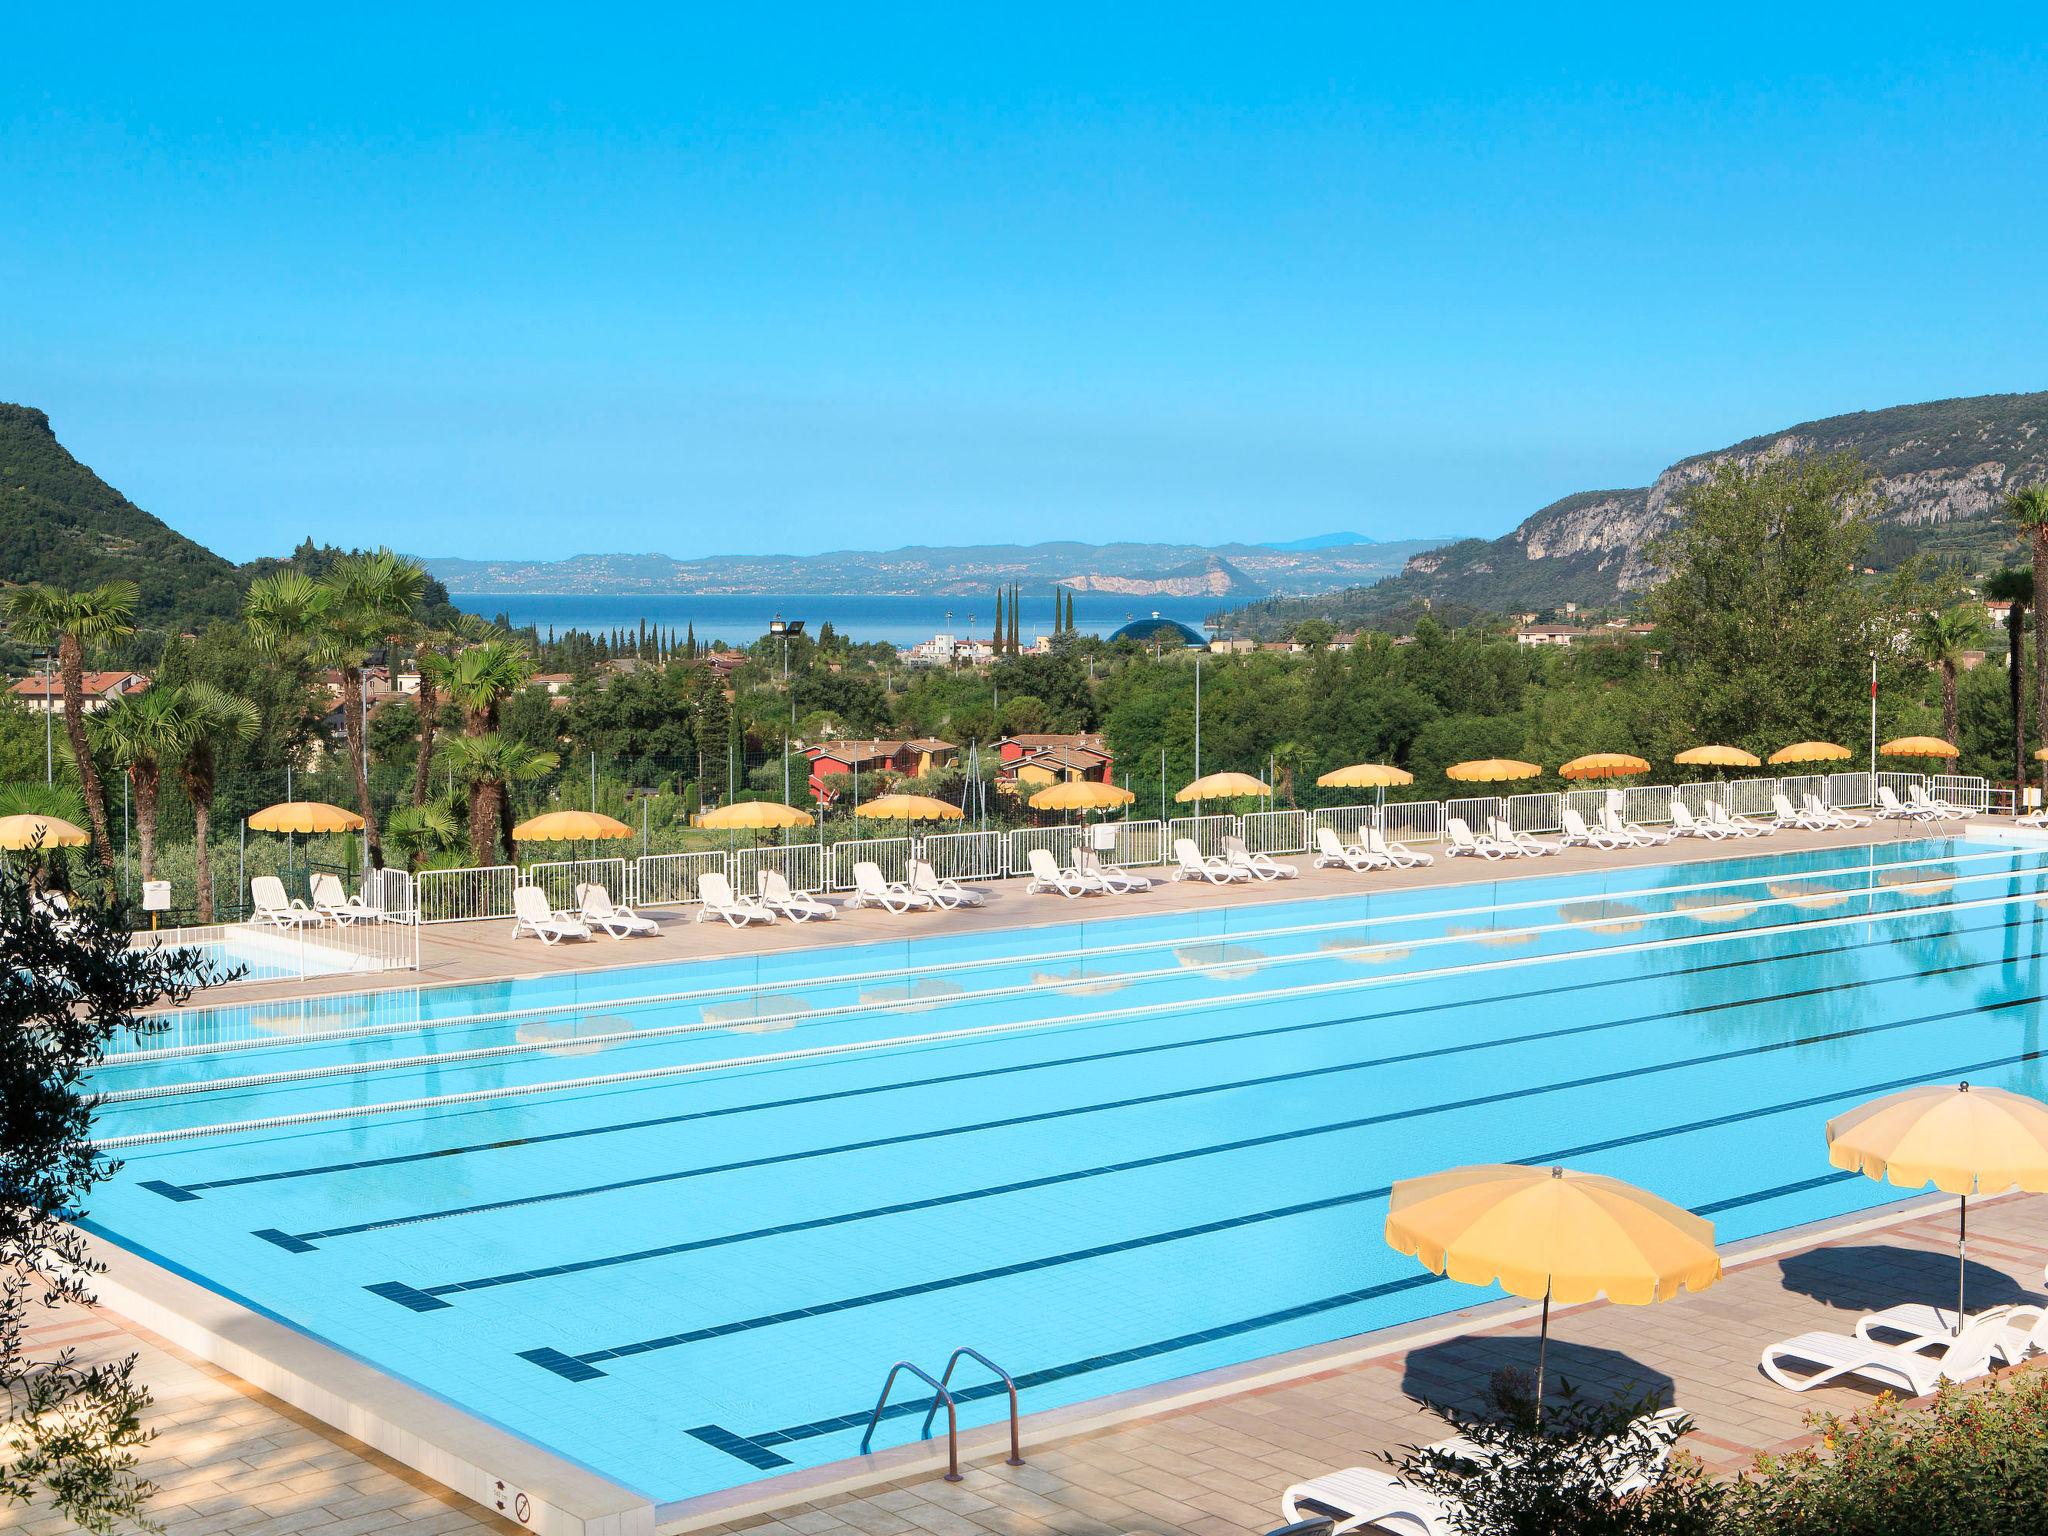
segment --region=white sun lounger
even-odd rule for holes
[[[1389,841],[1380,827],[1367,827],[1364,836],[1365,847],[1371,854],[1385,859],[1395,868],[1424,867],[1433,865],[1434,858],[1431,854],[1413,849],[1402,843]]]
[[[705,873],[699,877],[698,887],[700,900],[696,921],[722,920],[736,929],[755,923],[773,924],[776,914],[757,898],[739,896],[734,891],[727,876],[719,873]]]
[[[909,886],[912,890],[929,896],[941,907],[949,910],[962,906],[980,907],[985,904],[986,898],[984,893],[964,887],[952,878],[941,879],[931,864],[923,860],[912,860],[909,864]]]
[[[1567,807],[1562,809],[1560,817],[1562,828],[1561,845],[1565,847],[1587,847],[1604,850],[1612,850],[1621,847],[1624,839],[1604,829],[1596,831],[1590,828],[1578,810]]]
[[[1447,857],[1477,856],[1492,860],[1519,855],[1519,851],[1502,845],[1489,834],[1483,837],[1475,836],[1466,822],[1461,817],[1450,817],[1446,819]]]
[[[1902,803],[1890,787],[1880,785],[1876,790],[1877,799],[1876,814],[1880,819],[1929,821],[1939,819],[1939,813],[1930,808]]]
[[[1224,836],[1223,843],[1225,861],[1233,867],[1248,870],[1254,878],[1263,881],[1297,878],[1299,873],[1298,867],[1277,862],[1264,852],[1252,853],[1241,836]]]
[[[1944,1346],[1955,1336],[1956,1311],[1923,1303],[1906,1303],[1866,1316],[1858,1320],[1854,1330],[1856,1339],[1914,1351]],[[1988,1319],[2001,1324],[1993,1355],[2007,1364],[2018,1364],[2033,1352],[2048,1353],[2048,1306],[2028,1302],[1995,1307],[1964,1317],[1965,1328]]]
[[[1707,808],[1707,817],[1714,824],[1727,827],[1742,836],[1759,836],[1775,834],[1778,829],[1775,825],[1736,815],[1725,805],[1719,802],[1710,802]]]
[[[328,917],[298,898],[287,898],[281,878],[270,875],[261,875],[251,878],[250,885],[252,911],[248,920],[251,924],[291,929],[301,926],[319,926],[328,921]]]
[[[591,930],[576,915],[552,910],[542,889],[534,885],[521,885],[514,888],[513,901],[515,920],[512,933],[514,940],[529,932],[550,946],[565,939],[591,940]]]
[[[1228,883],[1255,878],[1249,870],[1231,865],[1223,859],[1203,855],[1193,839],[1183,837],[1174,839],[1173,846],[1175,866],[1172,878],[1176,880],[1195,878],[1214,883]]]
[[[1624,819],[1619,809],[1609,807],[1602,812],[1601,823],[1606,832],[1627,846],[1642,847],[1657,847],[1671,843],[1677,834],[1671,831],[1657,830]]]
[[[1735,829],[1706,820],[1695,819],[1690,810],[1682,801],[1674,798],[1667,803],[1675,836],[1720,840],[1739,835]]]
[[[602,929],[616,941],[633,936],[650,936],[658,934],[660,928],[653,920],[639,915],[629,907],[614,904],[606,886],[600,883],[581,883],[575,888],[580,918],[593,927]]]
[[[1107,880],[1074,867],[1059,867],[1048,849],[1034,848],[1027,852],[1027,864],[1032,876],[1026,893],[1056,893],[1070,899],[1088,895],[1110,894],[1112,888]]]
[[[1818,817],[1831,826],[1845,829],[1872,825],[1872,817],[1858,814],[1824,803],[1817,793],[1807,792],[1803,801],[1808,813]]]
[[[1775,825],[1781,828],[1792,828],[1808,830],[1838,830],[1838,825],[1808,809],[1796,809],[1786,794],[1779,792],[1772,795],[1773,805],[1776,818]]]
[[[1942,1378],[1961,1383],[1988,1373],[2005,1325],[1999,1317],[1980,1317],[1959,1335],[1941,1341],[1940,1348],[1926,1353],[1840,1334],[1812,1332],[1770,1345],[1762,1353],[1759,1366],[1768,1378],[1786,1389],[1800,1392],[1842,1378],[1854,1377],[1916,1397],[1932,1391]],[[1811,1375],[1797,1376],[1785,1370],[1786,1363],[1797,1361],[1817,1367]]]
[[[1973,814],[1971,810],[1931,795],[1922,786],[1912,786],[1908,792],[1908,804],[1931,811],[1940,819],[1967,819]]]
[[[1515,832],[1503,817],[1489,817],[1489,828],[1494,838],[1525,855],[1536,856],[1556,854],[1562,852],[1564,847],[1562,843],[1545,841],[1525,832]]]
[[[1332,828],[1325,826],[1316,828],[1315,839],[1319,850],[1314,859],[1315,868],[1342,867],[1356,871],[1361,871],[1392,866],[1392,860],[1375,854],[1363,844],[1344,845]]]
[[[311,875],[310,888],[313,910],[341,926],[348,926],[361,917],[379,922],[385,915],[382,909],[367,906],[356,896],[347,894],[339,878],[335,874],[322,872]]]
[[[872,861],[859,861],[854,864],[855,890],[850,902],[856,907],[879,906],[892,913],[934,909],[938,904],[931,895],[912,889],[903,883],[885,881],[878,864]]]
[[[1103,881],[1113,893],[1121,894],[1152,889],[1154,882],[1150,877],[1134,871],[1105,864],[1097,851],[1084,847],[1076,851],[1074,868],[1082,874],[1091,875]]]
[[[839,909],[810,893],[792,890],[784,873],[778,870],[764,869],[757,872],[756,881],[761,903],[775,913],[798,923],[815,919],[835,920]]]

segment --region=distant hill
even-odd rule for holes
[[[175,531],[128,500],[79,461],[59,443],[43,410],[0,402],[0,586],[36,581],[76,589],[126,577],[140,587],[139,617],[146,625],[167,626],[234,614],[243,584],[235,565]]]
[[[811,556],[728,556],[682,559],[656,554],[582,555],[559,561],[480,560],[454,557],[417,556],[452,591],[468,594],[742,594],[981,595],[1012,582],[1043,592],[1053,585],[1133,595],[1209,596],[1229,600],[1333,590],[1397,574],[1410,556],[1438,546],[1443,540],[1368,541],[1355,534],[1323,535],[1289,545],[1049,542],[1035,545],[915,546],[886,551],[837,551]]]
[[[1658,579],[1646,553],[1651,542],[1676,522],[1678,495],[1723,462],[1844,451],[1857,453],[1874,473],[1883,503],[1875,561],[1891,567],[1918,553],[1956,559],[1973,572],[2021,559],[2019,542],[1997,513],[2007,490],[2048,478],[2048,391],[1952,399],[1849,414],[1800,424],[1678,461],[1647,487],[1579,492],[1542,507],[1501,539],[1466,539],[1413,555],[1398,577],[1304,602],[1264,602],[1241,611],[1236,622],[1257,633],[1279,632],[1306,617],[1328,617],[1340,623],[1402,623],[1426,608],[1441,613],[1540,611],[1571,602],[1588,607],[1623,605]]]
[[[1267,542],[1260,547],[1285,552],[1299,552],[1341,547],[1373,545],[1380,542],[1369,537],[1349,532],[1334,532],[1289,541]]]

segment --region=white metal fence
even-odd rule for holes
[[[1511,831],[1518,833],[1553,833],[1561,830],[1562,795],[1558,793],[1529,793],[1507,797],[1505,818]]]
[[[921,839],[920,853],[940,880],[976,880],[1000,878],[1006,873],[1005,839],[1000,832],[989,831],[936,834]]]
[[[1455,818],[1463,821],[1468,829],[1477,834],[1488,833],[1491,819],[1497,817],[1506,818],[1506,801],[1500,796],[1475,796],[1457,798],[1443,802],[1443,814],[1446,821]]]
[[[884,881],[901,882],[907,879],[909,861],[912,851],[912,839],[907,836],[837,842],[829,847],[827,870],[831,888],[835,890],[852,890],[855,884],[853,866],[860,862],[873,862],[878,866]]]
[[[1108,823],[1113,829],[1112,847],[1103,854],[1104,862],[1119,867],[1130,867],[1165,864],[1170,852],[1164,821],[1154,820]]]
[[[247,922],[140,931],[130,935],[130,950],[187,949],[208,975],[238,982],[258,982],[419,969],[419,931],[410,921],[384,921],[365,917],[345,924],[333,921],[297,924],[287,929]]]
[[[1205,815],[1173,818],[1166,823],[1167,850],[1170,857],[1173,841],[1183,838],[1191,839],[1204,857],[1221,857],[1224,837],[1239,835],[1239,818],[1231,815]]]
[[[765,871],[779,872],[793,891],[816,892],[825,886],[825,848],[820,844],[807,843],[785,846],[765,846],[742,849],[733,854],[731,876],[735,891],[743,895],[759,894],[759,877]]]
[[[559,910],[579,907],[576,887],[587,884],[602,885],[615,902],[634,902],[640,900],[632,887],[632,872],[623,856],[576,860],[540,862],[525,867],[522,883],[538,886],[546,895],[550,907]]]
[[[1309,846],[1308,814],[1299,810],[1277,810],[1249,814],[1242,817],[1242,834],[1248,850],[1253,853],[1285,854],[1306,852]]]
[[[1826,800],[1829,805],[1847,808],[1867,808],[1873,803],[1870,775],[1864,771],[1828,774]]]
[[[422,923],[460,922],[512,917],[514,892],[519,872],[515,865],[431,870],[419,873],[415,883],[418,919]]]
[[[727,856],[721,852],[643,855],[635,861],[631,889],[633,902],[637,905],[653,907],[690,904],[700,900],[699,881],[706,872],[726,873],[728,865]]]

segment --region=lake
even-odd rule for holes
[[[457,607],[490,618],[504,613],[515,627],[535,625],[542,637],[574,628],[600,634],[618,628],[637,630],[641,621],[682,632],[691,625],[699,642],[751,643],[766,634],[771,618],[802,619],[812,634],[825,622],[858,641],[909,646],[941,633],[988,638],[994,626],[994,599],[892,595],[699,595],[677,594],[620,595],[451,593]],[[1080,632],[1106,636],[1130,620],[1156,612],[1199,629],[1222,604],[1215,598],[1128,597],[1116,593],[1075,593],[1075,623]],[[1020,635],[1027,646],[1037,634],[1053,631],[1053,596],[1027,594],[1022,599]]]

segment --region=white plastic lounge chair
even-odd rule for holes
[[[550,946],[565,939],[591,940],[591,930],[574,914],[552,911],[542,889],[531,884],[514,887],[513,900],[515,919],[512,936],[515,940],[528,932]]]
[[[724,920],[730,927],[741,928],[753,923],[773,924],[776,915],[756,898],[739,896],[733,890],[728,876],[717,873],[705,873],[698,878],[700,905],[695,921]]]
[[[1103,881],[1113,893],[1119,894],[1150,890],[1155,882],[1149,877],[1134,871],[1105,864],[1097,850],[1084,847],[1076,851],[1074,868],[1081,873],[1093,876]]]
[[[31,895],[31,903],[33,910],[50,920],[60,933],[68,934],[76,930],[81,921],[80,915],[74,911],[65,893],[58,890],[38,890]]]
[[[1214,883],[1231,883],[1255,878],[1249,870],[1231,865],[1223,859],[1203,855],[1192,839],[1183,837],[1174,839],[1173,846],[1175,868],[1172,878],[1176,880],[1195,878]]]
[[[912,860],[909,864],[909,879],[907,883],[912,890],[930,896],[939,906],[948,910],[962,906],[980,907],[986,903],[985,893],[970,889],[949,878],[941,879],[931,864],[923,860]]]
[[[2015,826],[2024,828],[2037,829],[2048,828],[2048,808],[2030,815],[2016,816],[2014,822]]]
[[[1758,821],[1748,817],[1737,815],[1721,802],[1710,802],[1707,808],[1707,818],[1715,824],[1727,827],[1742,836],[1758,836],[1775,834],[1778,829],[1774,824]]]
[[[1772,798],[1775,815],[1775,825],[1779,827],[1808,830],[1831,830],[1839,828],[1824,817],[1816,815],[1810,808],[1800,809],[1795,808],[1787,795],[1778,791]]]
[[[1525,855],[1536,856],[1557,854],[1563,851],[1563,843],[1542,840],[1527,832],[1518,832],[1512,829],[1504,818],[1492,817],[1488,819],[1492,837]]]
[[[784,872],[764,868],[757,873],[756,880],[760,902],[774,913],[799,923],[815,919],[835,920],[839,909],[810,893],[792,890]]]
[[[311,876],[310,888],[313,910],[342,926],[350,925],[359,918],[381,920],[385,915],[381,909],[365,905],[357,896],[346,893],[339,878],[331,873],[316,873]]]
[[[1565,847],[1587,847],[1604,850],[1611,850],[1621,847],[1624,839],[1604,829],[1597,831],[1590,829],[1579,811],[1568,807],[1562,809],[1560,817],[1562,828],[1561,845]]]
[[[1927,1353],[1827,1332],[1811,1332],[1769,1346],[1762,1352],[1760,1367],[1767,1377],[1787,1390],[1802,1391],[1842,1378],[1855,1377],[1916,1397],[1932,1391],[1942,1378],[1961,1383],[1987,1373],[2005,1325],[2001,1317],[1981,1317],[1956,1336],[1942,1340],[1939,1349]],[[1817,1367],[1811,1375],[1797,1376],[1784,1369],[1790,1361],[1802,1361]]]
[[[1816,816],[1833,827],[1845,829],[1872,825],[1872,817],[1856,813],[1824,803],[1818,794],[1809,792],[1804,797],[1804,804],[1809,814]]]
[[[1610,807],[1602,811],[1601,822],[1604,829],[1627,846],[1642,847],[1657,847],[1671,843],[1677,834],[1671,831],[1654,829],[1624,819],[1618,808]]]
[[[250,884],[252,911],[248,921],[257,926],[272,926],[288,930],[301,926],[320,926],[329,919],[299,898],[287,898],[281,879],[275,876],[260,875],[252,878]]]
[[[1279,863],[1264,852],[1252,853],[1241,836],[1224,836],[1223,843],[1225,861],[1233,867],[1248,870],[1255,879],[1262,881],[1297,878],[1299,873],[1298,867]]]
[[[1893,790],[1887,786],[1878,786],[1876,814],[1880,819],[1930,821],[1938,818],[1939,814],[1930,808],[1914,806],[1900,802]]]
[[[1492,861],[1515,855],[1516,851],[1503,846],[1491,836],[1475,837],[1467,823],[1460,817],[1450,817],[1446,819],[1447,857],[1480,856]]]
[[[931,895],[911,889],[903,883],[885,881],[878,864],[872,861],[859,861],[854,864],[855,890],[850,902],[856,907],[879,906],[892,913],[936,909],[937,903]]]
[[[1402,843],[1389,841],[1380,827],[1370,827],[1365,830],[1364,841],[1367,851],[1386,860],[1396,868],[1433,866],[1434,856],[1426,852],[1415,850]]]
[[[1027,852],[1027,864],[1033,877],[1027,887],[1027,894],[1056,893],[1070,899],[1088,895],[1109,894],[1111,888],[1107,880],[1072,867],[1060,868],[1047,848],[1034,848]]]
[[[1931,795],[1922,786],[1912,786],[1908,792],[1908,805],[1932,812],[1937,819],[1966,819],[1974,813],[1968,809]]]
[[[1955,1310],[1921,1303],[1906,1303],[1862,1317],[1854,1329],[1856,1339],[1918,1352],[1946,1345],[1955,1333]],[[1993,1355],[2009,1365],[2022,1362],[2034,1351],[2048,1353],[2048,1306],[2030,1302],[1993,1307],[1964,1317],[1966,1327],[1988,1319],[2001,1324]]]
[[[1689,809],[1682,801],[1673,798],[1668,804],[1674,835],[1684,837],[1707,838],[1713,840],[1721,840],[1738,835],[1734,829],[1704,820],[1696,820]]]
[[[1391,866],[1392,860],[1374,854],[1363,844],[1344,845],[1333,829],[1326,826],[1316,828],[1315,837],[1318,849],[1313,863],[1316,868],[1342,867],[1356,871],[1361,871]]]
[[[1333,1536],[1342,1536],[1367,1526],[1422,1536],[1443,1536],[1452,1530],[1446,1508],[1427,1490],[1403,1482],[1392,1473],[1374,1468],[1354,1467],[1324,1474],[1288,1488],[1281,1497],[1282,1518],[1292,1523],[1320,1515],[1334,1519]]]
[[[601,928],[616,941],[631,936],[651,936],[659,933],[658,925],[650,919],[641,916],[629,907],[614,904],[605,885],[598,883],[582,883],[575,888],[581,920],[594,928]]]

